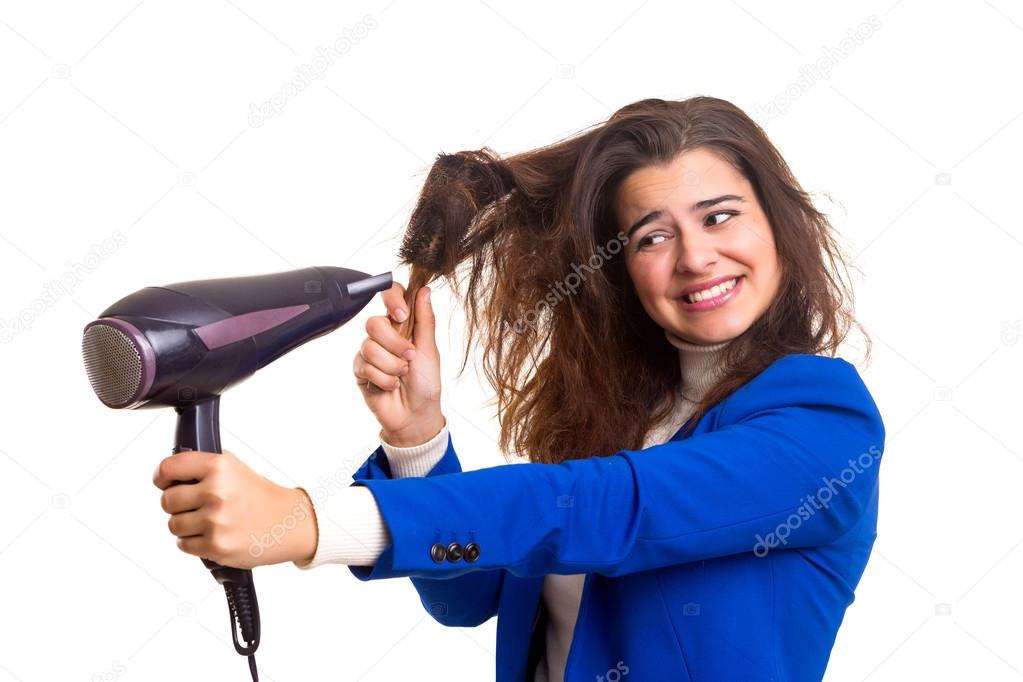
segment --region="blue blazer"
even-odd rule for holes
[[[449,437],[446,453],[427,477],[393,479],[381,447],[353,474],[353,484],[370,487],[393,539],[373,567],[348,566],[360,581],[408,576],[432,618],[447,626],[473,627],[497,615],[496,681],[530,682],[543,645],[542,582],[546,574],[587,574],[567,662],[565,682],[679,680],[702,682],[776,681],[797,682],[822,679],[838,629],[867,562],[876,534],[879,465],[886,432],[878,409],[854,366],[841,358],[796,353],[782,357],[704,415],[692,434],[643,449],[553,464],[511,463],[463,473]]]

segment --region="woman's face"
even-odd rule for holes
[[[771,227],[760,206],[750,183],[723,158],[708,150],[699,148],[685,152],[668,164],[641,168],[626,176],[615,198],[615,211],[619,224],[628,237],[624,250],[627,269],[639,299],[648,315],[661,327],[695,344],[712,344],[732,339],[743,333],[767,309],[780,287],[780,270]],[[706,289],[724,278],[722,286],[699,296],[703,301],[683,298],[683,292]],[[733,278],[740,278],[727,292]]]

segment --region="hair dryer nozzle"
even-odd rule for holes
[[[387,272],[382,274],[351,282],[346,285],[347,295],[353,298],[370,295],[374,293],[385,291],[392,286],[393,281],[391,272]]]

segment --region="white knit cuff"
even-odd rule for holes
[[[313,504],[318,530],[318,542],[316,552],[312,560],[306,564],[294,563],[298,568],[306,570],[328,563],[334,563],[359,566],[373,566],[380,555],[391,541],[391,537],[372,492],[366,486],[349,486],[334,493],[322,500],[310,498]]]
[[[438,434],[425,443],[410,447],[398,447],[381,441],[381,446],[385,452],[392,474],[392,478],[425,477],[443,457],[447,449],[448,437],[448,425],[445,417],[443,426]]]

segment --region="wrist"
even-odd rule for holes
[[[296,487],[288,491],[296,497],[295,508],[296,519],[295,538],[289,559],[300,566],[310,563],[315,556],[318,546],[318,526],[313,504],[307,492],[302,487]]]
[[[439,412],[425,420],[420,420],[404,429],[396,431],[387,431],[381,430],[380,435],[381,440],[389,445],[400,448],[413,447],[428,442],[439,434],[445,425],[446,420],[443,414]]]

